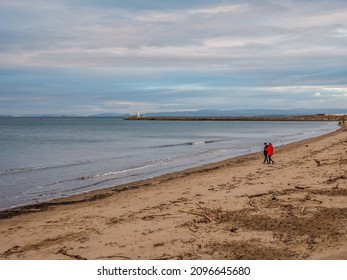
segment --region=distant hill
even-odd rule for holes
[[[188,111],[164,112],[148,113],[142,114],[145,116],[174,116],[172,117],[181,116],[186,117],[203,116],[214,116],[218,117],[229,116],[287,116],[304,115],[327,114],[347,114],[347,109],[291,109],[285,110],[263,109],[243,109],[227,110],[205,109],[206,110]]]
[[[95,118],[99,117],[101,118],[104,117],[113,117],[117,118],[124,117],[128,116],[130,114],[114,113],[100,113],[102,114],[89,115],[86,117],[95,117],[93,118],[97,117]]]
[[[89,118],[111,118],[109,117],[116,118],[123,118],[128,116],[130,114],[112,113],[106,113],[104,114],[98,114],[85,116],[81,115],[65,114],[67,115],[51,114],[29,114],[17,116],[15,117],[37,118]],[[8,118],[9,117],[13,117],[15,116],[9,115],[0,115],[0,117]]]

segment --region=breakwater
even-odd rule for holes
[[[345,116],[337,115],[305,115],[297,116],[299,115],[291,116],[132,116],[132,115],[125,118],[125,120],[134,120],[139,121],[143,120],[158,121],[335,121],[344,122]]]

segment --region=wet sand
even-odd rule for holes
[[[343,127],[338,131],[319,137],[275,148],[274,165],[263,164],[261,152],[238,157],[233,159],[104,190],[97,191],[40,204],[0,212],[0,259],[90,259],[94,260],[103,259],[143,259],[256,259],[260,260],[271,259],[347,259],[347,128]]]

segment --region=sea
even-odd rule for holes
[[[293,142],[325,134],[338,129],[337,122],[289,121],[162,121],[129,121],[118,118],[10,118],[2,117],[0,121],[0,210],[8,209],[19,206],[34,204],[93,190],[116,186],[169,173],[203,165],[254,152],[262,152],[264,142],[271,142],[276,147]],[[276,154],[272,157],[276,160]]]

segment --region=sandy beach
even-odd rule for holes
[[[246,155],[228,160],[121,186],[74,196],[45,203],[0,212],[0,259],[40,259],[86,259],[90,260],[111,259],[123,260],[150,259],[256,259],[260,260],[271,259],[347,259],[347,126],[326,135],[275,148],[274,165],[263,164],[262,152]]]

